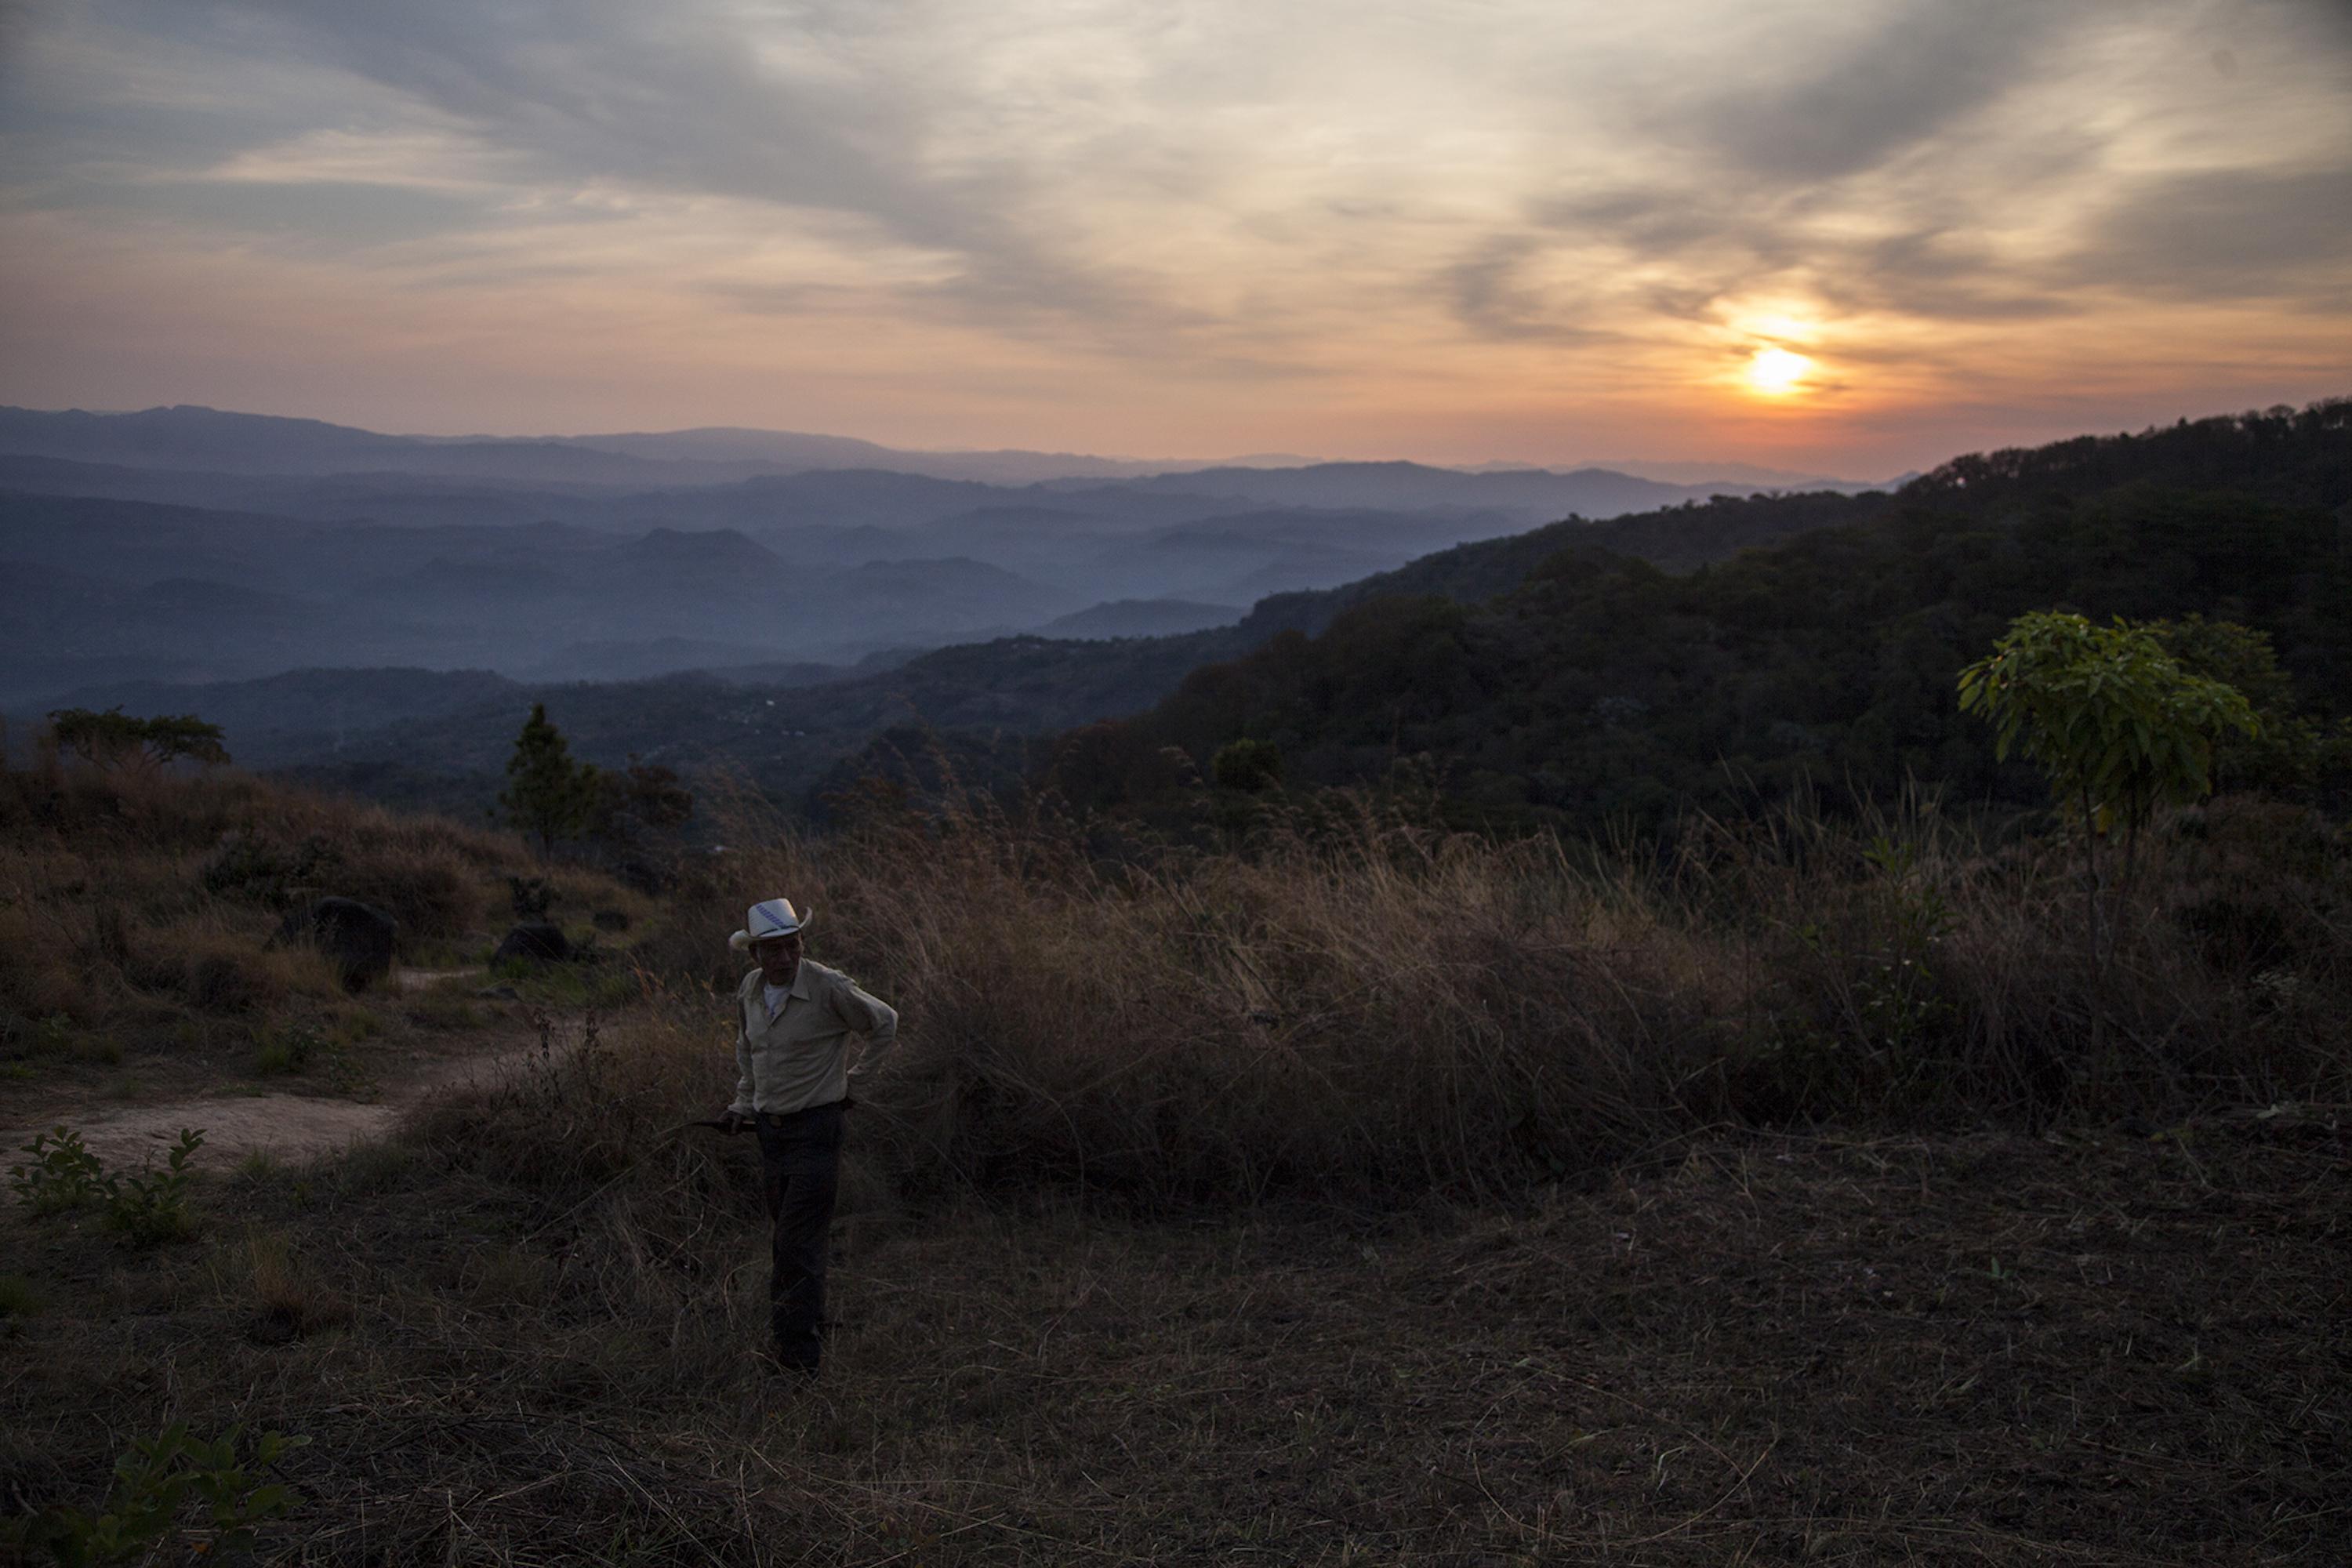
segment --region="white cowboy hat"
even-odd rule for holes
[[[813,920],[813,911],[804,916],[797,912],[788,900],[779,898],[755,904],[747,911],[746,927],[730,937],[730,947],[740,952],[761,941],[789,935],[800,931]]]

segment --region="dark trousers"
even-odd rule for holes
[[[762,1113],[756,1121],[762,1163],[764,1202],[772,1228],[771,1320],[779,1360],[789,1367],[814,1373],[820,1362],[829,1226],[835,1205],[845,1110],[838,1102],[778,1116]]]

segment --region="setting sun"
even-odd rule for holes
[[[1809,357],[1778,347],[1768,347],[1758,350],[1749,363],[1747,373],[1749,384],[1755,391],[1767,395],[1777,396],[1789,395],[1800,389],[1814,363]]]

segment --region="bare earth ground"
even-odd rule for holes
[[[205,1063],[165,1064],[158,1094],[128,1100],[104,1098],[68,1085],[15,1090],[0,1100],[0,1146],[13,1162],[31,1136],[63,1122],[81,1132],[85,1146],[112,1167],[162,1158],[184,1128],[204,1129],[206,1143],[195,1159],[200,1167],[226,1167],[257,1152],[293,1162],[325,1155],[388,1132],[411,1108],[435,1090],[472,1079],[518,1053],[519,1027],[510,1018],[491,1026],[385,1043],[371,1053],[366,1076],[340,1093],[313,1077],[265,1088],[238,1079],[195,1092],[184,1092],[211,1071]],[[404,970],[393,977],[396,993],[412,995],[438,984],[462,981],[480,984],[480,970]]]
[[[947,1206],[837,1253],[829,1367],[814,1388],[780,1381],[760,1365],[761,1241],[736,1144],[688,1144],[637,1185],[581,1195],[467,1163],[423,1124],[312,1171],[217,1178],[199,1239],[141,1256],[10,1214],[0,1233],[49,1306],[0,1324],[0,1500],[94,1506],[121,1445],[175,1413],[210,1430],[239,1419],[311,1438],[282,1468],[306,1503],[264,1539],[264,1559],[352,1563],[1066,1563],[2315,1564],[2352,1563],[2352,1121],[2341,1107],[2215,1115],[2178,1128],[1902,1136],[1719,1132],[1662,1148],[1584,1191],[1558,1190],[1509,1208],[1431,1205],[1406,1215],[1296,1206],[1141,1224],[1085,1205]],[[265,1271],[257,1235],[281,1242],[292,1267]]]

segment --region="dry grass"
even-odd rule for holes
[[[2352,1345],[2341,1331],[2343,1188],[2352,1147],[2340,1119],[2204,1121],[2163,1137],[1714,1135],[1648,1150],[1584,1193],[1555,1187],[1518,1205],[1377,1214],[1282,1205],[1175,1224],[1122,1223],[1081,1207],[949,1206],[836,1258],[834,1353],[815,1389],[775,1382],[759,1363],[761,1246],[740,1144],[661,1143],[602,1190],[552,1192],[449,1167],[436,1147],[240,1187],[235,1195],[350,1303],[350,1321],[294,1335],[257,1331],[250,1242],[159,1257],[135,1278],[70,1248],[41,1264],[45,1296],[101,1308],[33,1316],[0,1379],[0,1487],[18,1504],[94,1500],[120,1437],[179,1415],[213,1428],[237,1418],[315,1439],[284,1467],[308,1503],[267,1540],[267,1557],[297,1562],[996,1563],[1246,1559],[1318,1563],[2335,1564],[2352,1544],[2338,1479],[2352,1458]]]
[[[326,1283],[315,1266],[297,1255],[294,1241],[283,1231],[256,1228],[245,1239],[250,1293],[258,1314],[249,1333],[265,1342],[282,1341],[341,1326],[350,1321],[352,1308],[342,1295]]]
[[[1079,834],[1051,823],[901,822],[813,842],[748,818],[731,825],[728,885],[686,904],[656,954],[686,996],[733,975],[719,942],[751,895],[784,892],[818,910],[814,955],[848,969],[906,1015],[907,1062],[869,1095],[892,1115],[898,1172],[918,1190],[1002,1190],[1074,1183],[1163,1206],[1310,1190],[1338,1195],[1512,1193],[1696,1127],[1869,1118],[1909,1126],[2152,1118],[2212,1103],[2352,1098],[2352,1056],[2326,1022],[2352,1013],[2352,863],[2343,836],[2305,816],[2227,801],[2178,822],[2147,848],[2108,959],[2090,952],[2074,864],[2063,844],[1993,847],[1920,805],[1884,820],[1835,826],[1801,816],[1696,829],[1668,855],[1644,846],[1596,853],[1428,834],[1365,814],[1340,830],[1268,832],[1244,856],[1167,857],[1149,868],[1088,859]],[[2294,940],[2250,963],[2181,913],[2219,900],[2235,928],[2273,922]]]
[[[306,944],[273,941],[286,911],[324,893],[358,898],[394,915],[403,961],[444,967],[482,958],[507,918],[508,878],[546,870],[519,839],[274,785],[226,770],[176,773],[63,765],[47,754],[26,768],[0,767],[0,1059],[50,1074],[142,1055],[167,1059],[240,1051],[275,1020],[332,1034],[351,1012],[332,966]],[[620,908],[640,930],[659,926],[642,899],[592,870],[567,867],[554,873],[559,913],[586,936],[593,910]],[[612,964],[605,990],[626,986],[625,968]]]
[[[0,1493],[13,1509],[94,1505],[125,1439],[180,1417],[210,1433],[238,1421],[313,1438],[284,1468],[308,1503],[267,1538],[265,1557],[299,1562],[993,1563],[1185,1560],[1363,1563],[2338,1563],[2352,1555],[2352,1337],[2346,1333],[2347,889],[2341,836],[2272,807],[2223,802],[2158,839],[2106,962],[2091,952],[2063,847],[1987,847],[1924,810],[1843,828],[1795,817],[1696,831],[1669,853],[1441,837],[1376,817],[1267,831],[1249,853],[1106,863],[1054,823],[874,821],[825,843],[741,819],[719,884],[690,891],[635,951],[666,995],[617,1015],[549,1014],[509,1071],[429,1103],[399,1137],[304,1171],[259,1163],[199,1189],[200,1238],[129,1258],[97,1233],[0,1212],[0,1247],[44,1310],[0,1325]],[[808,1389],[761,1371],[763,1246],[749,1144],[678,1129],[730,1090],[724,938],[751,898],[781,892],[817,910],[814,948],[902,1008],[905,1041],[889,1069],[858,1079],[825,1380]],[[6,985],[68,974],[97,1019],[145,1005],[226,1026],[134,974],[146,934],[230,918],[180,880],[204,845],[129,860],[100,900],[84,838],[27,835],[0,842],[29,952]]]

